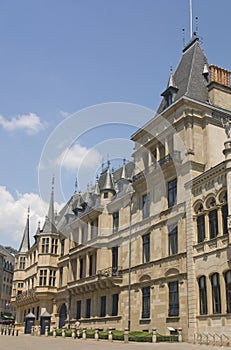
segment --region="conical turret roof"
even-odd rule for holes
[[[45,222],[42,231],[44,233],[57,233],[57,230],[55,225],[55,221],[54,204],[54,177],[52,180],[52,187],[50,199],[48,214],[45,219]]]
[[[25,253],[30,249],[30,245],[29,228],[29,208],[28,210],[27,219],[25,227],[23,236],[20,247],[18,252],[21,253]]]
[[[200,45],[198,37],[195,37],[184,49],[180,62],[174,74],[170,77],[167,89],[172,88],[177,89],[174,99],[175,102],[184,96],[203,102],[208,102],[208,89],[205,83],[203,73],[205,64],[207,64],[207,59]],[[165,98],[163,98],[157,112],[160,113],[166,108],[166,102]]]

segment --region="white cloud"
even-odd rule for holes
[[[6,245],[10,245],[17,249],[19,248],[24,231],[27,215],[28,207],[30,207],[30,227],[31,243],[33,244],[34,241],[33,236],[36,232],[37,227],[40,220],[42,227],[48,208],[48,204],[41,200],[38,194],[34,193],[27,193],[23,194],[17,193],[17,197],[15,199],[12,195],[6,188],[5,186],[0,186],[0,234],[1,235],[0,244]],[[55,207],[58,211],[64,206],[55,202]]]
[[[93,149],[88,149],[76,143],[73,147],[67,148],[63,151],[57,159],[56,164],[63,167],[67,170],[72,171],[76,171],[76,169],[81,167],[85,169],[88,168],[92,169],[99,166],[101,162],[101,158],[102,158],[100,154],[97,150]]]
[[[18,117],[13,117],[10,121],[6,119],[1,115],[0,116],[0,124],[3,128],[4,129],[8,131],[19,130],[24,130],[29,134],[34,134],[44,128],[44,126],[40,119],[41,118],[34,113],[28,113],[30,114],[25,114],[17,116]]]
[[[59,111],[60,115],[64,118],[68,118],[66,117],[70,116],[70,113],[62,110]]]

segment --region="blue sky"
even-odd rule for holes
[[[1,243],[18,247],[26,217],[27,206],[31,206],[31,230],[35,230],[36,222],[44,217],[38,198],[41,190],[44,208],[48,199],[53,169],[49,167],[41,174],[43,190],[38,179],[38,169],[41,156],[50,154],[47,146],[54,135],[57,148],[60,143],[60,155],[72,145],[78,155],[71,153],[62,162],[61,176],[63,197],[57,190],[57,202],[62,203],[73,193],[76,172],[80,165],[80,158],[85,156],[90,148],[95,147],[88,164],[94,164],[90,172],[85,162],[79,182],[82,191],[89,181],[94,181],[95,173],[104,157],[127,158],[132,148],[129,138],[137,126],[142,126],[159,105],[161,92],[166,88],[171,64],[175,70],[180,59],[183,45],[181,28],[185,28],[185,41],[189,42],[189,0],[39,0],[0,0],[0,45],[1,49],[0,80],[0,157],[1,161],[0,184],[0,221]],[[231,5],[230,0],[193,0],[193,17],[199,16],[199,35],[202,41],[202,46],[210,63],[230,69],[231,55],[229,32]],[[97,109],[91,114],[92,106],[111,102],[122,102],[125,106],[125,123],[120,119],[114,118],[112,111]],[[89,124],[85,129],[81,128],[87,118],[97,122],[103,113],[108,114],[103,125],[99,125],[93,132],[88,130]],[[74,118],[76,123],[68,128],[76,128],[76,134],[58,134]],[[128,104],[132,104],[144,106],[143,115],[139,109],[128,112]],[[116,145],[107,141],[121,138],[121,149],[114,153]],[[78,114],[83,109],[88,112],[86,117],[85,112]],[[117,126],[108,124],[117,121]],[[130,122],[134,112],[134,123]],[[81,135],[77,129],[82,130]]]

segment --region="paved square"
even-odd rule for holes
[[[58,338],[40,336],[42,337],[26,335],[19,335],[18,337],[14,336],[0,336],[0,350],[40,350],[44,349],[55,350],[74,350],[78,349],[85,350],[99,350],[103,349],[108,350],[152,350],[150,349],[159,350],[198,350],[196,349],[205,350],[211,350],[220,349],[221,347],[214,346],[210,345],[196,345],[185,343],[137,343],[131,342],[127,344],[123,342],[115,341],[112,342],[104,341],[87,340],[56,337]],[[227,349],[231,349],[228,346]]]

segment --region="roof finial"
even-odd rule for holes
[[[183,47],[185,47],[185,28],[182,28],[182,37],[183,43]]]
[[[30,210],[30,206],[28,206],[28,212],[27,210],[28,216],[29,218]]]
[[[198,34],[198,16],[195,17],[196,23],[196,32],[195,32],[197,36]]]
[[[52,191],[54,191],[54,187],[55,177],[53,173],[52,180]]]
[[[78,186],[78,179],[76,175],[75,184],[75,192],[77,192]]]

